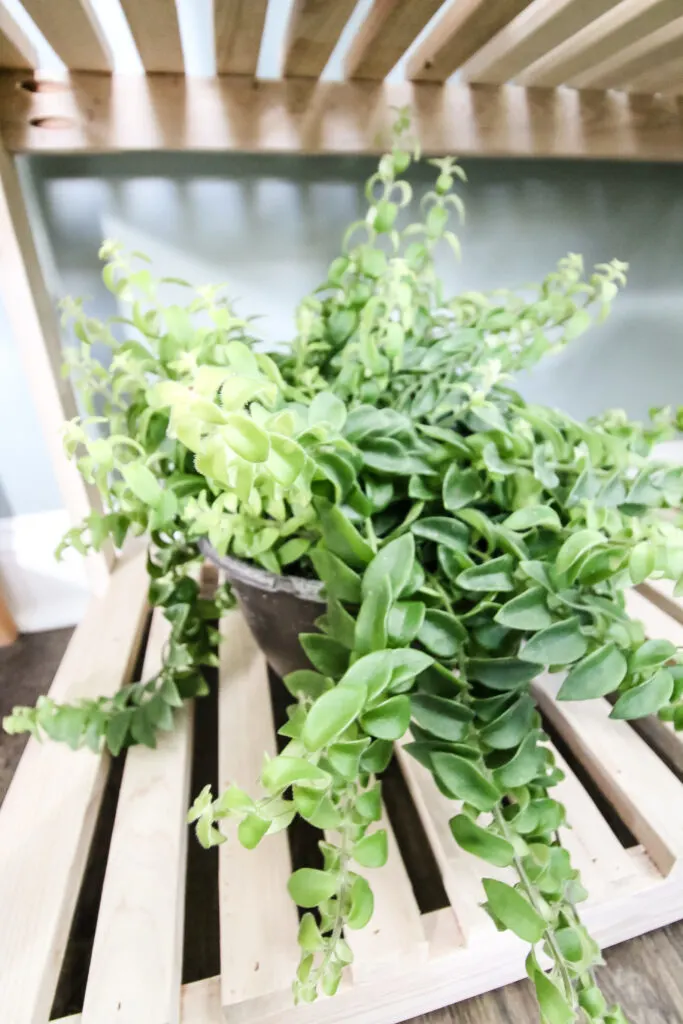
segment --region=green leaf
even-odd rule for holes
[[[325,941],[321,933],[314,916],[310,913],[305,913],[300,922],[298,934],[298,943],[302,949],[308,952],[315,952],[325,948]]]
[[[334,770],[347,779],[354,779],[358,774],[361,755],[367,750],[369,743],[367,737],[359,740],[340,741],[330,745],[327,751],[327,759]]]
[[[247,415],[242,413],[231,413],[226,418],[226,422],[221,428],[221,434],[232,450],[242,458],[251,463],[262,463],[267,460],[270,450],[270,443],[268,434]]]
[[[352,848],[352,856],[361,866],[372,868],[385,866],[388,855],[388,843],[386,830],[380,829],[358,840]]]
[[[455,657],[459,651],[465,639],[462,625],[452,615],[442,610],[428,609],[425,614],[424,620],[418,635],[419,641],[431,652],[438,657],[449,659]]]
[[[356,621],[354,619],[339,601],[332,597],[328,597],[327,614],[320,619],[316,621],[316,625],[324,629],[326,634],[350,650],[354,650]]]
[[[354,647],[358,654],[365,654],[384,649],[387,643],[387,620],[392,601],[392,588],[388,577],[384,576],[376,582],[372,589],[368,591],[362,602],[356,621]]]
[[[344,562],[352,568],[363,568],[370,563],[374,556],[374,552],[370,546],[362,537],[340,509],[325,499],[317,498],[314,503],[320,517],[323,536],[326,546]]]
[[[297,670],[283,677],[283,683],[292,696],[296,698],[300,695],[311,698],[314,700],[331,687],[331,680],[327,677],[311,670]]]
[[[330,392],[319,392],[312,401],[308,411],[309,424],[328,423],[337,431],[341,431],[346,421],[346,408],[343,402],[336,396]]]
[[[326,594],[335,597],[339,600],[353,604],[359,604],[361,599],[361,577],[338,557],[330,552],[318,547],[310,552],[310,556],[317,574],[325,585]]]
[[[342,676],[348,666],[349,652],[344,646],[331,638],[317,633],[308,634],[302,633],[299,637],[299,641],[312,665],[324,675],[336,678]]]
[[[481,811],[490,811],[497,805],[502,795],[497,788],[470,760],[449,752],[435,751],[431,757],[432,765],[435,776],[454,797],[463,800]]]
[[[604,535],[594,530],[585,529],[579,531],[568,538],[561,547],[556,559],[556,568],[558,573],[568,574],[572,568],[578,567],[580,561],[587,552],[595,547],[607,543]]]
[[[675,645],[667,640],[648,640],[641,645],[631,659],[631,671],[636,672],[642,672],[663,664],[673,658],[677,651]]]
[[[469,543],[469,532],[466,525],[457,519],[446,517],[435,516],[422,519],[412,525],[412,532],[417,536],[456,550],[466,551]]]
[[[570,670],[557,695],[557,700],[582,700],[601,697],[616,690],[626,676],[627,662],[621,651],[613,644],[608,644],[601,647],[583,659]]]
[[[496,592],[514,590],[514,584],[512,577],[514,566],[512,555],[507,554],[467,569],[457,577],[456,584],[463,589],[471,591]]]
[[[375,708],[365,713],[361,718],[361,725],[368,734],[381,739],[394,741],[400,739],[406,732],[410,723],[411,712],[410,699],[404,695],[397,695],[384,702]]]
[[[390,682],[393,669],[393,651],[387,650],[375,651],[360,658],[347,670],[339,683],[340,686],[361,686],[367,693],[367,701],[375,698],[387,688]]]
[[[535,634],[522,649],[519,656],[522,660],[539,665],[565,665],[578,660],[586,653],[587,641],[580,629],[578,618],[573,617],[557,623]]]
[[[239,841],[243,847],[250,850],[255,848],[268,830],[270,823],[264,820],[255,814],[248,814],[240,823],[238,827],[238,837]]]
[[[414,694],[411,698],[412,718],[432,735],[442,739],[456,741],[463,739],[469,730],[469,725],[473,717],[472,712],[455,701],[441,697],[428,694]]]
[[[505,790],[524,786],[531,782],[541,772],[545,758],[545,752],[538,742],[542,734],[540,730],[532,730],[523,740],[511,759],[504,764],[494,770],[494,780]]]
[[[361,876],[356,876],[351,887],[350,898],[350,909],[345,923],[352,929],[357,930],[365,927],[371,918],[374,908],[374,898],[368,882]]]
[[[507,476],[515,473],[516,469],[515,465],[505,462],[501,457],[495,442],[488,442],[483,448],[481,453],[482,459],[488,471],[494,475]]]
[[[489,688],[496,691],[509,692],[519,689],[534,678],[538,673],[538,669],[532,664],[516,658],[480,658],[468,660],[467,673],[471,679],[482,683]]]
[[[674,681],[670,673],[665,669],[661,669],[653,676],[644,682],[622,694],[616,703],[610,714],[610,718],[631,720],[654,714],[669,702],[673,691]]]
[[[154,508],[160,503],[163,497],[163,491],[154,475],[148,467],[139,463],[131,463],[121,468],[121,475],[130,489],[139,500]]]
[[[306,908],[313,908],[334,896],[337,890],[338,880],[335,874],[312,868],[301,868],[293,873],[288,880],[287,886],[290,896],[297,905]]]
[[[631,552],[629,559],[629,573],[632,583],[637,586],[642,583],[651,575],[655,568],[655,551],[653,545],[648,541],[644,541],[637,544]]]
[[[357,718],[363,707],[366,696],[365,688],[361,686],[337,686],[318,698],[309,710],[302,732],[301,740],[309,751],[319,750],[346,730],[351,723]]]
[[[451,819],[449,823],[452,833],[457,843],[466,851],[496,866],[506,867],[513,863],[514,857],[514,850],[511,844],[504,839],[488,830],[477,825],[468,816],[461,814]]]
[[[454,462],[449,468],[444,479],[443,488],[443,502],[446,509],[453,512],[475,501],[482,494],[482,484],[478,473],[472,469],[463,469]]]
[[[390,682],[390,689],[396,692],[403,690],[417,676],[428,669],[433,663],[433,658],[424,652],[409,648],[392,651],[392,674]]]
[[[373,774],[378,774],[384,771],[389,764],[393,755],[393,743],[387,740],[381,739],[375,739],[367,750],[362,754],[360,764],[362,771]]]
[[[305,783],[309,786],[326,789],[331,785],[331,778],[329,774],[307,760],[303,758],[280,755],[268,761],[261,773],[261,781],[265,788],[273,793],[279,793],[294,783]]]
[[[381,549],[368,566],[363,576],[362,583],[362,591],[364,598],[380,583],[388,580],[390,587],[390,592],[394,599],[398,598],[411,576],[415,554],[415,543],[412,534],[406,533]]]
[[[522,532],[538,527],[546,529],[560,530],[562,525],[558,515],[550,506],[537,505],[520,509],[514,512],[503,521],[502,525],[508,529],[517,532]]]
[[[542,587],[533,587],[509,601],[501,607],[495,616],[495,621],[509,628],[526,631],[538,631],[552,624],[553,620],[547,606],[545,592]]]
[[[559,989],[549,977],[541,972],[536,972],[533,979],[539,1005],[543,1018],[544,1024],[572,1024],[577,1020],[573,1009]]]
[[[123,747],[128,735],[132,714],[132,710],[123,710],[112,716],[107,723],[105,736],[107,745],[113,756],[117,756]]]
[[[545,930],[545,923],[543,919],[520,893],[507,884],[497,880],[485,878],[483,882],[489,907],[498,921],[525,941],[534,944],[540,941]]]
[[[401,648],[408,646],[415,640],[424,622],[426,607],[422,602],[416,601],[401,602],[395,604],[390,610],[387,624],[389,643],[393,646]]]
[[[380,820],[382,815],[381,792],[381,783],[376,783],[372,788],[360,794],[356,799],[353,810],[368,822]]]
[[[535,712],[535,703],[532,697],[524,693],[513,705],[480,731],[480,737],[490,747],[497,750],[509,749],[518,745],[531,727]]]

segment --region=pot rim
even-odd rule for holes
[[[274,593],[285,593],[301,599],[325,605],[322,595],[323,584],[319,581],[296,576],[279,575],[232,556],[219,554],[207,538],[200,538],[198,548],[212,563],[225,570],[231,580],[266,591]]]

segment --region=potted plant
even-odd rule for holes
[[[380,816],[380,780],[396,741],[413,732],[407,749],[433,773],[435,785],[454,802],[453,840],[488,863],[514,868],[515,884],[485,878],[486,908],[499,928],[513,931],[532,946],[527,965],[545,1021],[624,1022],[621,1010],[607,1007],[593,976],[601,955],[576,911],[585,893],[557,834],[565,811],[551,793],[559,778],[533,697],[532,682],[545,670],[567,672],[558,698],[576,700],[611,695],[617,719],[653,714],[682,723],[683,666],[674,645],[649,641],[625,613],[622,590],[654,574],[678,580],[683,572],[683,532],[660,512],[680,505],[683,471],[650,460],[651,446],[676,428],[668,409],[643,426],[612,412],[582,425],[561,412],[527,404],[510,384],[511,375],[574,339],[609,308],[626,267],[614,260],[585,277],[579,256],[565,258],[533,294],[469,293],[449,299],[433,268],[433,250],[444,242],[459,251],[450,223],[462,210],[453,186],[465,175],[452,157],[436,161],[436,186],[422,201],[422,218],[403,224],[411,208],[410,152],[398,142],[368,184],[368,217],[352,227],[323,287],[299,307],[296,338],[288,352],[267,354],[253,348],[247,327],[210,291],[191,301],[183,316],[159,305],[148,271],[132,270],[117,250],[106,274],[115,289],[150,289],[151,311],[132,310],[142,347],[117,351],[113,371],[125,416],[109,418],[108,437],[92,439],[76,424],[69,441],[84,446],[80,468],[97,482],[130,530],[149,531],[160,552],[151,563],[157,598],[174,622],[174,644],[161,677],[100,708],[46,706],[16,710],[9,727],[42,730],[74,742],[111,740],[121,714],[130,715],[113,739],[153,742],[154,726],[170,725],[166,711],[184,695],[180,683],[212,656],[214,603],[205,607],[179,567],[197,557],[197,538],[206,538],[227,564],[257,636],[261,597],[283,592],[299,609],[294,627],[309,666],[295,665],[299,652],[278,643],[271,652],[294,699],[283,733],[290,742],[261,772],[262,795],[248,794],[236,784],[215,797],[206,786],[189,813],[204,846],[224,842],[223,822],[236,819],[239,842],[251,848],[299,816],[340,838],[320,840],[324,868],[296,870],[288,885],[293,899],[303,909],[295,996],[306,1001],[334,993],[351,955],[343,930],[367,925],[372,913],[372,888],[353,866],[381,867],[387,857],[387,836],[376,824]],[[92,520],[89,542],[96,544],[122,519]],[[77,322],[88,340],[95,329],[78,307]],[[536,948],[550,956],[550,972],[540,969]],[[318,581],[327,605],[317,615]],[[205,326],[187,326],[190,315],[204,318]],[[105,380],[87,358],[88,373]]]

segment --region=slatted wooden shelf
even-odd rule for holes
[[[683,118],[677,97],[683,92],[683,12],[679,0],[431,0],[375,0],[362,10],[355,0],[292,0],[285,20],[268,17],[268,0],[213,0],[212,5],[185,5],[185,31],[174,0],[121,0],[121,11],[144,73],[138,76],[118,72],[120,43],[108,18],[89,0],[21,0],[36,30],[32,33],[0,3],[0,137],[11,152],[46,152],[198,149],[297,152],[372,152],[386,144],[396,105],[411,105],[415,132],[425,150],[469,155],[546,156],[665,160],[683,160]],[[198,78],[189,75],[183,35],[213,39],[212,52]],[[41,43],[48,43],[64,64],[65,74],[46,73],[40,63]],[[259,78],[263,52],[279,54],[279,64]]]
[[[526,946],[509,933],[500,935],[482,910],[482,874],[500,873],[458,849],[447,826],[458,806],[440,795],[426,771],[399,748],[400,767],[443,883],[447,905],[423,914],[409,878],[406,856],[385,813],[390,852],[387,867],[370,874],[376,898],[376,913],[367,929],[349,936],[358,959],[335,998],[294,1009],[289,988],[296,961],[297,914],[284,886],[293,865],[286,833],[271,837],[250,853],[233,840],[219,848],[220,975],[183,986],[181,972],[183,946],[196,940],[184,927],[188,827],[185,823],[193,742],[206,743],[206,736],[194,736],[192,707],[181,712],[175,732],[163,735],[156,750],[132,747],[125,761],[101,894],[82,1011],[60,1024],[220,1024],[391,1024],[522,978]],[[572,827],[562,836],[592,895],[582,911],[593,934],[606,947],[683,917],[683,784],[653,749],[663,740],[668,763],[681,743],[664,725],[651,723],[647,743],[628,723],[609,721],[606,701],[558,705],[551,696],[556,685],[549,679],[538,684],[539,703],[567,757],[556,754],[567,776],[558,789]],[[0,1007],[10,1024],[47,1024],[109,766],[108,757],[30,740],[0,814]],[[106,595],[95,601],[73,637],[50,693],[58,699],[114,691],[130,676],[146,615],[144,561],[140,554],[117,565]],[[266,665],[239,613],[223,618],[217,718],[219,784],[255,785],[265,751],[275,751],[274,720]],[[646,592],[629,594],[630,609],[652,632],[681,642],[683,613],[673,602],[667,612],[650,601]],[[155,614],[146,644],[144,676],[156,670],[166,634],[165,622]],[[635,845],[624,845],[613,815],[631,832]]]

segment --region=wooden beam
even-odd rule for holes
[[[114,65],[110,47],[91,4],[91,0],[22,0],[23,6],[57,54],[71,70],[86,71],[111,71]]]
[[[461,0],[453,4],[408,62],[407,77],[412,80],[421,81],[443,82],[503,29],[530,4],[533,0]]]
[[[575,78],[575,84],[582,88],[617,88],[629,85],[648,72],[659,67],[668,61],[683,56],[683,17],[679,17],[663,27],[643,37],[587,72]]]
[[[24,32],[4,7],[0,7],[0,68],[31,69],[37,67],[38,61],[37,53],[34,46]]]
[[[683,82],[683,46],[679,51],[679,55],[672,59],[665,61],[660,65],[637,77],[627,84],[630,92],[649,94],[659,92],[680,93]]]
[[[349,78],[380,80],[387,75],[442,5],[444,0],[423,0],[419,4],[413,0],[374,0],[373,6],[353,40],[345,62],[345,74]]]
[[[214,0],[214,24],[216,68],[218,74],[226,74],[254,76],[256,72],[267,9],[267,0]]]
[[[415,134],[426,153],[457,153],[464,156],[528,156],[679,161],[683,158],[683,114],[674,99],[630,97],[625,94],[524,89],[516,86],[503,87],[393,83],[282,81],[257,81],[239,77],[204,79],[170,75],[138,76],[72,75],[68,90],[32,93],[17,88],[20,72],[0,73],[0,133],[11,150],[18,152],[96,152],[176,150],[302,153],[374,153],[383,151],[390,141],[395,106],[411,106]],[[20,302],[16,314],[24,317]]]
[[[128,0],[120,0],[125,15],[144,68],[146,72],[184,72],[184,64],[178,16],[175,0]]]
[[[463,76],[466,81],[500,84],[515,78],[525,69],[544,55],[618,4],[619,0],[553,0],[537,0],[532,4],[476,54],[463,69]]]
[[[323,0],[294,0],[286,32],[285,52],[282,75],[286,77],[318,78],[324,69],[356,5],[356,0],[337,0],[333,3]]]
[[[43,277],[18,176],[12,159],[0,143],[0,276],[3,302],[14,338],[25,368],[27,380],[43,430],[45,440],[64,502],[74,523],[78,523],[94,509],[100,507],[97,492],[86,485],[73,462],[67,458],[62,445],[62,428],[65,421],[77,415],[77,409],[71,385],[61,377],[61,343],[57,316]],[[107,581],[109,568],[113,562],[113,550],[107,549],[105,553],[88,555],[87,564],[91,583],[98,593]]]
[[[576,77],[594,68],[673,20],[681,13],[681,0],[624,0],[621,4],[581,30],[532,65],[518,76],[519,84],[544,87],[550,87],[566,84],[575,84]]]

